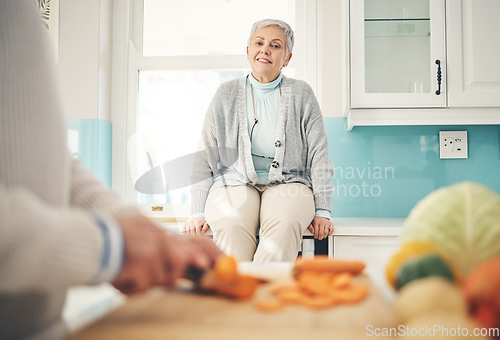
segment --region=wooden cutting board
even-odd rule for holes
[[[372,284],[366,275],[357,276],[356,281],[370,285],[370,296],[360,304],[336,306],[325,310],[311,310],[301,306],[290,305],[279,311],[273,312],[261,312],[255,308],[254,303],[259,300],[272,298],[269,291],[274,286],[293,281],[290,275],[290,267],[272,268],[266,270],[245,271],[272,280],[271,283],[262,286],[251,301],[234,301],[219,297],[195,293],[189,285],[183,285],[174,291],[156,289],[144,294],[130,298],[124,305],[103,318],[74,334],[69,339],[76,340],[118,339],[122,340],[135,339],[156,340],[175,339],[218,340],[222,339],[241,340],[250,339],[254,340],[307,339],[321,337],[325,339],[367,339],[367,329],[396,327],[393,309]]]

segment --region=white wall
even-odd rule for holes
[[[322,108],[322,112],[325,117],[342,117],[347,106],[347,74],[348,70],[347,65],[347,45],[346,32],[348,20],[347,15],[347,0],[318,0],[318,45],[317,57],[318,67],[318,99]]]
[[[59,18],[59,61],[58,66],[61,82],[63,102],[67,119],[101,119],[110,121],[111,59],[112,0],[61,0]]]

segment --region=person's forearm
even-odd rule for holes
[[[99,267],[102,243],[102,236],[92,215],[77,209],[59,208],[41,201],[37,196],[28,191],[21,189],[8,190],[0,184],[0,258],[0,292],[15,292],[39,289],[53,289],[57,287],[63,289],[71,286],[90,283],[95,276]]]

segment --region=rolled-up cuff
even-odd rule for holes
[[[330,217],[331,213],[327,210],[321,209],[317,209],[315,213],[315,216],[323,217],[329,219],[330,219]]]
[[[97,284],[105,282],[111,282],[116,278],[122,267],[125,253],[125,246],[122,232],[114,219],[108,215],[98,214],[95,218],[102,235],[102,245],[100,267],[98,273],[92,281],[92,284]]]

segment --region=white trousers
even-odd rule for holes
[[[213,190],[208,197],[205,210],[206,220],[213,232],[214,241],[226,254],[234,256],[240,261],[268,262],[277,261],[295,261],[299,250],[303,233],[312,221],[315,214],[314,198],[311,189],[301,183],[292,183],[272,186],[259,186],[255,187],[247,186],[226,187]],[[257,231],[259,236],[259,243],[256,237]]]

